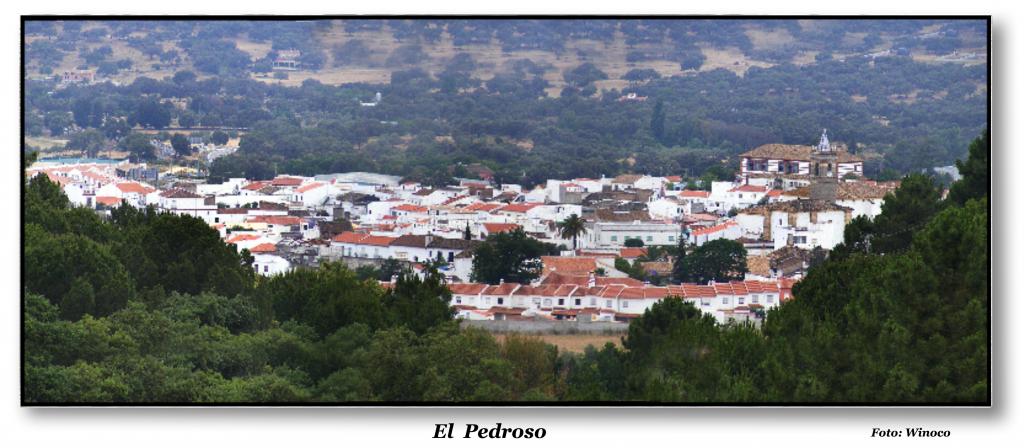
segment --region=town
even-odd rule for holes
[[[126,161],[40,160],[28,168],[28,177],[44,175],[60,186],[72,204],[106,213],[122,204],[199,218],[218,231],[224,241],[252,257],[252,268],[260,275],[271,276],[329,261],[340,261],[352,268],[394,263],[420,276],[435,269],[448,285],[458,317],[468,320],[557,320],[629,322],[666,296],[680,296],[720,322],[761,320],[765,311],[791,298],[793,285],[803,277],[817,251],[827,251],[843,241],[844,228],[853,218],[878,216],[885,195],[897,188],[900,182],[876,182],[863,177],[863,160],[840,144],[832,144],[825,130],[815,145],[766,144],[741,154],[736,179],[688,190],[681,176],[623,175],[599,178],[553,179],[535,187],[495,183],[485,168],[474,178],[457,178],[458,184],[435,189],[383,174],[352,172],[303,177],[282,174],[268,180],[228,179],[221,183],[205,183]],[[530,238],[558,247],[559,254],[540,257],[542,273],[530,283],[498,282],[489,284],[472,279],[474,250],[491,235],[521,231]],[[657,249],[677,246],[698,247],[721,238],[741,243],[747,254],[742,281],[670,284],[673,257]]]

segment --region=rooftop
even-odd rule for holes
[[[766,144],[741,154],[741,157],[800,161],[810,161],[810,157],[815,148],[811,146],[805,145]],[[842,163],[849,162],[863,162],[862,158],[850,154],[841,148],[835,152],[838,162]]]

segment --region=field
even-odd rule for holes
[[[519,59],[529,59],[534,62],[549,67],[543,76],[551,85],[546,91],[549,96],[557,97],[565,86],[563,72],[585,63],[592,63],[608,75],[609,79],[594,83],[600,91],[621,90],[631,85],[620,78],[628,71],[636,68],[656,70],[662,77],[685,75],[678,62],[669,60],[626,61],[627,53],[635,50],[656,53],[667,52],[672,44],[667,42],[627,45],[624,34],[617,31],[613,39],[607,42],[579,39],[566,42],[565,51],[558,53],[537,50],[504,52],[497,41],[479,45],[455,46],[450,35],[443,32],[438,42],[422,44],[428,59],[415,65],[435,75],[443,70],[448,60],[460,53],[470,54],[478,65],[473,76],[485,81],[508,69],[510,62]],[[387,25],[375,31],[346,32],[340,22],[333,22],[330,27],[317,32],[315,37],[324,49],[326,60],[322,70],[287,72],[287,79],[277,79],[271,74],[250,75],[252,79],[271,84],[297,86],[309,78],[331,86],[353,83],[384,84],[390,82],[392,71],[408,69],[412,66],[388,66],[385,61],[394,50],[408,43],[396,39]],[[128,46],[125,41],[103,39],[99,42],[85,43],[80,47],[91,49],[104,45],[112,46],[113,54],[110,60],[127,59],[132,61],[132,69],[121,72],[110,78],[119,83],[130,83],[137,77],[144,76],[158,79],[173,75],[176,71],[193,69],[188,58],[176,65],[163,64]],[[736,47],[716,48],[702,45],[701,50],[707,59],[700,71],[725,69],[742,76],[752,67],[772,67],[772,63],[754,59]],[[745,31],[755,50],[771,50],[799,43],[790,32],[783,29],[767,30],[751,27]],[[332,49],[352,40],[362,41],[372,51],[369,60],[360,65],[335,66]],[[930,63],[957,62],[968,65],[986,63],[984,51],[951,60],[943,56],[912,54],[916,60]],[[271,50],[270,42],[256,42],[240,36],[234,40],[237,47],[255,60],[266,56]],[[85,64],[77,51],[66,55],[56,69],[56,74]],[[797,65],[813,64],[817,51],[800,51],[791,62]],[[864,40],[867,33],[847,33],[844,40],[851,45]],[[808,28],[822,25],[812,21],[800,21],[801,27]],[[886,38],[875,50],[889,48],[893,43]],[[164,42],[165,49],[175,49],[175,42]],[[95,27],[97,23],[89,23],[83,29]],[[837,57],[852,56],[836,53]],[[977,40],[983,43],[983,35]]]
[[[549,344],[557,346],[560,351],[564,351],[576,353],[582,353],[587,346],[592,345],[596,348],[600,349],[607,343],[612,342],[616,347],[621,347],[621,339],[623,335],[619,334],[612,335],[594,334],[550,334],[548,335],[530,335],[530,337],[536,337]],[[500,341],[504,340],[505,334],[494,334],[495,338]]]

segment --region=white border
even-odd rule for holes
[[[933,1],[922,7],[890,1],[864,1],[829,4],[821,1],[665,2],[635,0],[626,2],[561,2],[526,0],[494,4],[472,1],[313,2],[248,2],[235,6],[212,5],[209,1],[182,0],[162,3],[145,3],[134,1],[65,1],[4,4],[1,50],[6,70],[0,73],[4,93],[3,140],[10,147],[2,153],[8,176],[0,176],[0,197],[10,210],[1,222],[5,257],[0,262],[4,290],[0,340],[3,356],[0,371],[0,438],[14,446],[135,446],[180,447],[184,445],[267,447],[307,445],[348,446],[353,442],[407,441],[432,443],[433,424],[449,422],[547,427],[548,436],[543,440],[525,442],[604,446],[652,442],[674,445],[740,444],[778,446],[835,444],[856,446],[881,440],[869,438],[872,427],[921,427],[952,430],[952,439],[899,439],[893,443],[916,445],[942,443],[960,446],[969,441],[987,442],[998,446],[1023,439],[1014,423],[1022,422],[1020,376],[1021,327],[1015,321],[1022,311],[1017,297],[1012,295],[1006,277],[1022,272],[1020,234],[1012,224],[1023,222],[1017,186],[1008,179],[1010,167],[1024,166],[1018,135],[1021,119],[1014,109],[1024,102],[1016,81],[1023,79],[1021,34],[1024,18],[1020,7],[988,1]],[[994,392],[992,409],[896,409],[692,408],[637,409],[628,408],[374,409],[19,409],[19,258],[18,181],[13,168],[19,165],[19,55],[21,14],[197,14],[768,14],[993,14],[993,65],[994,219],[993,298],[996,315],[993,325]]]

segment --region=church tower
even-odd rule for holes
[[[819,143],[815,148],[810,155],[811,163],[811,167],[810,171],[812,178],[810,188],[810,196],[812,200],[822,200],[833,202],[836,200],[838,185],[838,156],[834,148],[830,145],[827,134],[827,130],[823,130]]]

